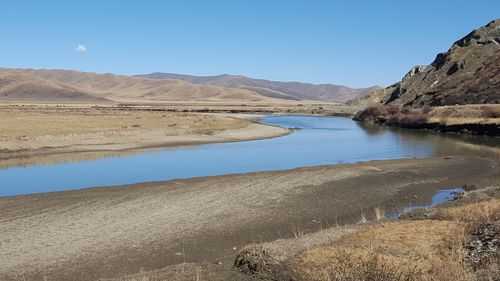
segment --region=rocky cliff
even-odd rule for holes
[[[353,104],[366,108],[357,113],[354,119],[360,121],[408,128],[429,129],[441,131],[487,135],[500,136],[500,19],[497,19],[467,35],[454,43],[450,49],[445,53],[438,54],[435,60],[429,65],[415,66],[403,77],[401,81],[384,89],[372,92],[369,96],[353,101]]]
[[[414,107],[475,104],[500,104],[500,19],[497,19],[467,35],[454,43],[447,52],[438,54],[435,60],[429,65],[414,67],[405,75],[401,81],[385,89],[374,92],[371,97],[377,97],[376,101],[383,104],[400,105]]]

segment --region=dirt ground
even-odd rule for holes
[[[199,265],[201,271],[216,275],[209,280],[221,280],[239,278],[231,268],[236,254],[244,245],[303,235],[339,224],[352,223],[375,217],[379,208],[391,213],[413,204],[429,202],[436,190],[468,184],[488,184],[498,182],[500,170],[497,162],[490,159],[457,157],[452,157],[412,160],[375,161],[357,164],[304,168],[287,171],[221,176],[108,188],[101,188],[13,197],[0,199],[0,280],[97,280],[101,278],[114,278],[146,271],[168,268],[182,271],[191,264]]]

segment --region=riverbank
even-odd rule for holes
[[[0,280],[96,280],[100,278],[111,278],[174,266],[180,271],[180,264],[188,263],[195,264],[195,268],[211,268],[205,273],[218,275],[209,280],[223,280],[227,278],[247,278],[231,270],[236,252],[244,245],[300,235],[337,225],[357,222],[364,217],[370,219],[376,216],[376,208],[394,212],[410,205],[428,202],[434,193],[440,189],[470,184],[487,185],[500,179],[498,163],[490,159],[453,156],[416,160],[373,161],[357,164],[303,168],[287,171],[244,174],[140,184],[129,186],[101,188],[13,197],[0,198],[0,230],[2,234],[0,246]]]
[[[360,111],[354,116],[354,120],[364,122],[397,127],[413,129],[422,129],[448,133],[494,136],[496,137],[500,136],[500,105],[494,104],[484,104],[482,105],[462,105],[433,107],[413,108],[407,108],[389,105],[380,105],[368,107]]]
[[[458,195],[451,201],[432,208],[416,209],[401,216],[399,220],[387,220],[383,210],[379,210],[375,218],[362,224],[333,227],[291,239],[282,239],[267,243],[251,245],[241,250],[235,259],[235,267],[249,277],[261,280],[293,280],[302,281],[353,280],[392,280],[420,281],[427,280],[454,281],[482,281],[497,280],[500,275],[500,185],[481,188],[469,186],[464,193]]]
[[[149,148],[240,141],[270,138],[288,134],[290,130],[256,123],[254,116],[242,115],[171,112],[108,108],[78,107],[37,106],[15,107],[0,107],[0,158],[2,167],[40,163],[46,163],[59,157],[53,156],[80,153],[79,159],[88,157],[98,157],[98,153],[105,155],[125,151]]]

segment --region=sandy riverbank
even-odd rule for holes
[[[10,107],[0,109],[0,166],[22,165],[57,161],[58,157],[53,155],[61,155],[71,153],[73,158],[98,157],[100,153],[104,156],[113,153],[148,148],[199,144],[238,141],[260,139],[281,136],[289,133],[288,129],[269,126],[256,123],[253,116],[243,115],[145,111],[135,110],[119,110],[108,108],[95,109],[90,107],[75,108],[37,107],[20,108]]]
[[[369,218],[374,216],[375,207],[389,211],[428,201],[437,190],[467,184],[486,184],[499,180],[498,162],[481,158],[457,157],[410,160],[375,161],[357,164],[304,168],[287,171],[222,176],[108,188],[101,188],[6,198],[0,198],[0,250],[0,280],[67,280],[96,280],[100,278],[111,278],[188,262],[212,265],[225,278],[237,274],[230,270],[236,251],[248,243],[264,242],[317,230],[336,224],[357,222],[362,214]]]

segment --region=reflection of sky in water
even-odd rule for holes
[[[304,166],[344,163],[350,163],[369,160],[423,157],[455,151],[452,140],[435,135],[373,127],[362,127],[348,118],[292,116],[275,116],[264,118],[264,122],[291,128],[300,128],[295,132],[285,137],[254,141],[205,145],[150,151],[139,154],[70,163],[63,163],[40,166],[18,167],[0,170],[0,196],[62,190],[98,186],[118,185],[143,182],[247,172],[289,169]]]
[[[395,213],[386,214],[387,219],[388,218],[396,218],[403,214],[410,212],[417,209],[434,207],[436,206],[453,200],[458,193],[463,193],[465,189],[459,188],[455,188],[451,189],[444,189],[439,191],[433,196],[431,201],[429,204],[419,205],[415,205],[407,207],[400,211]]]

